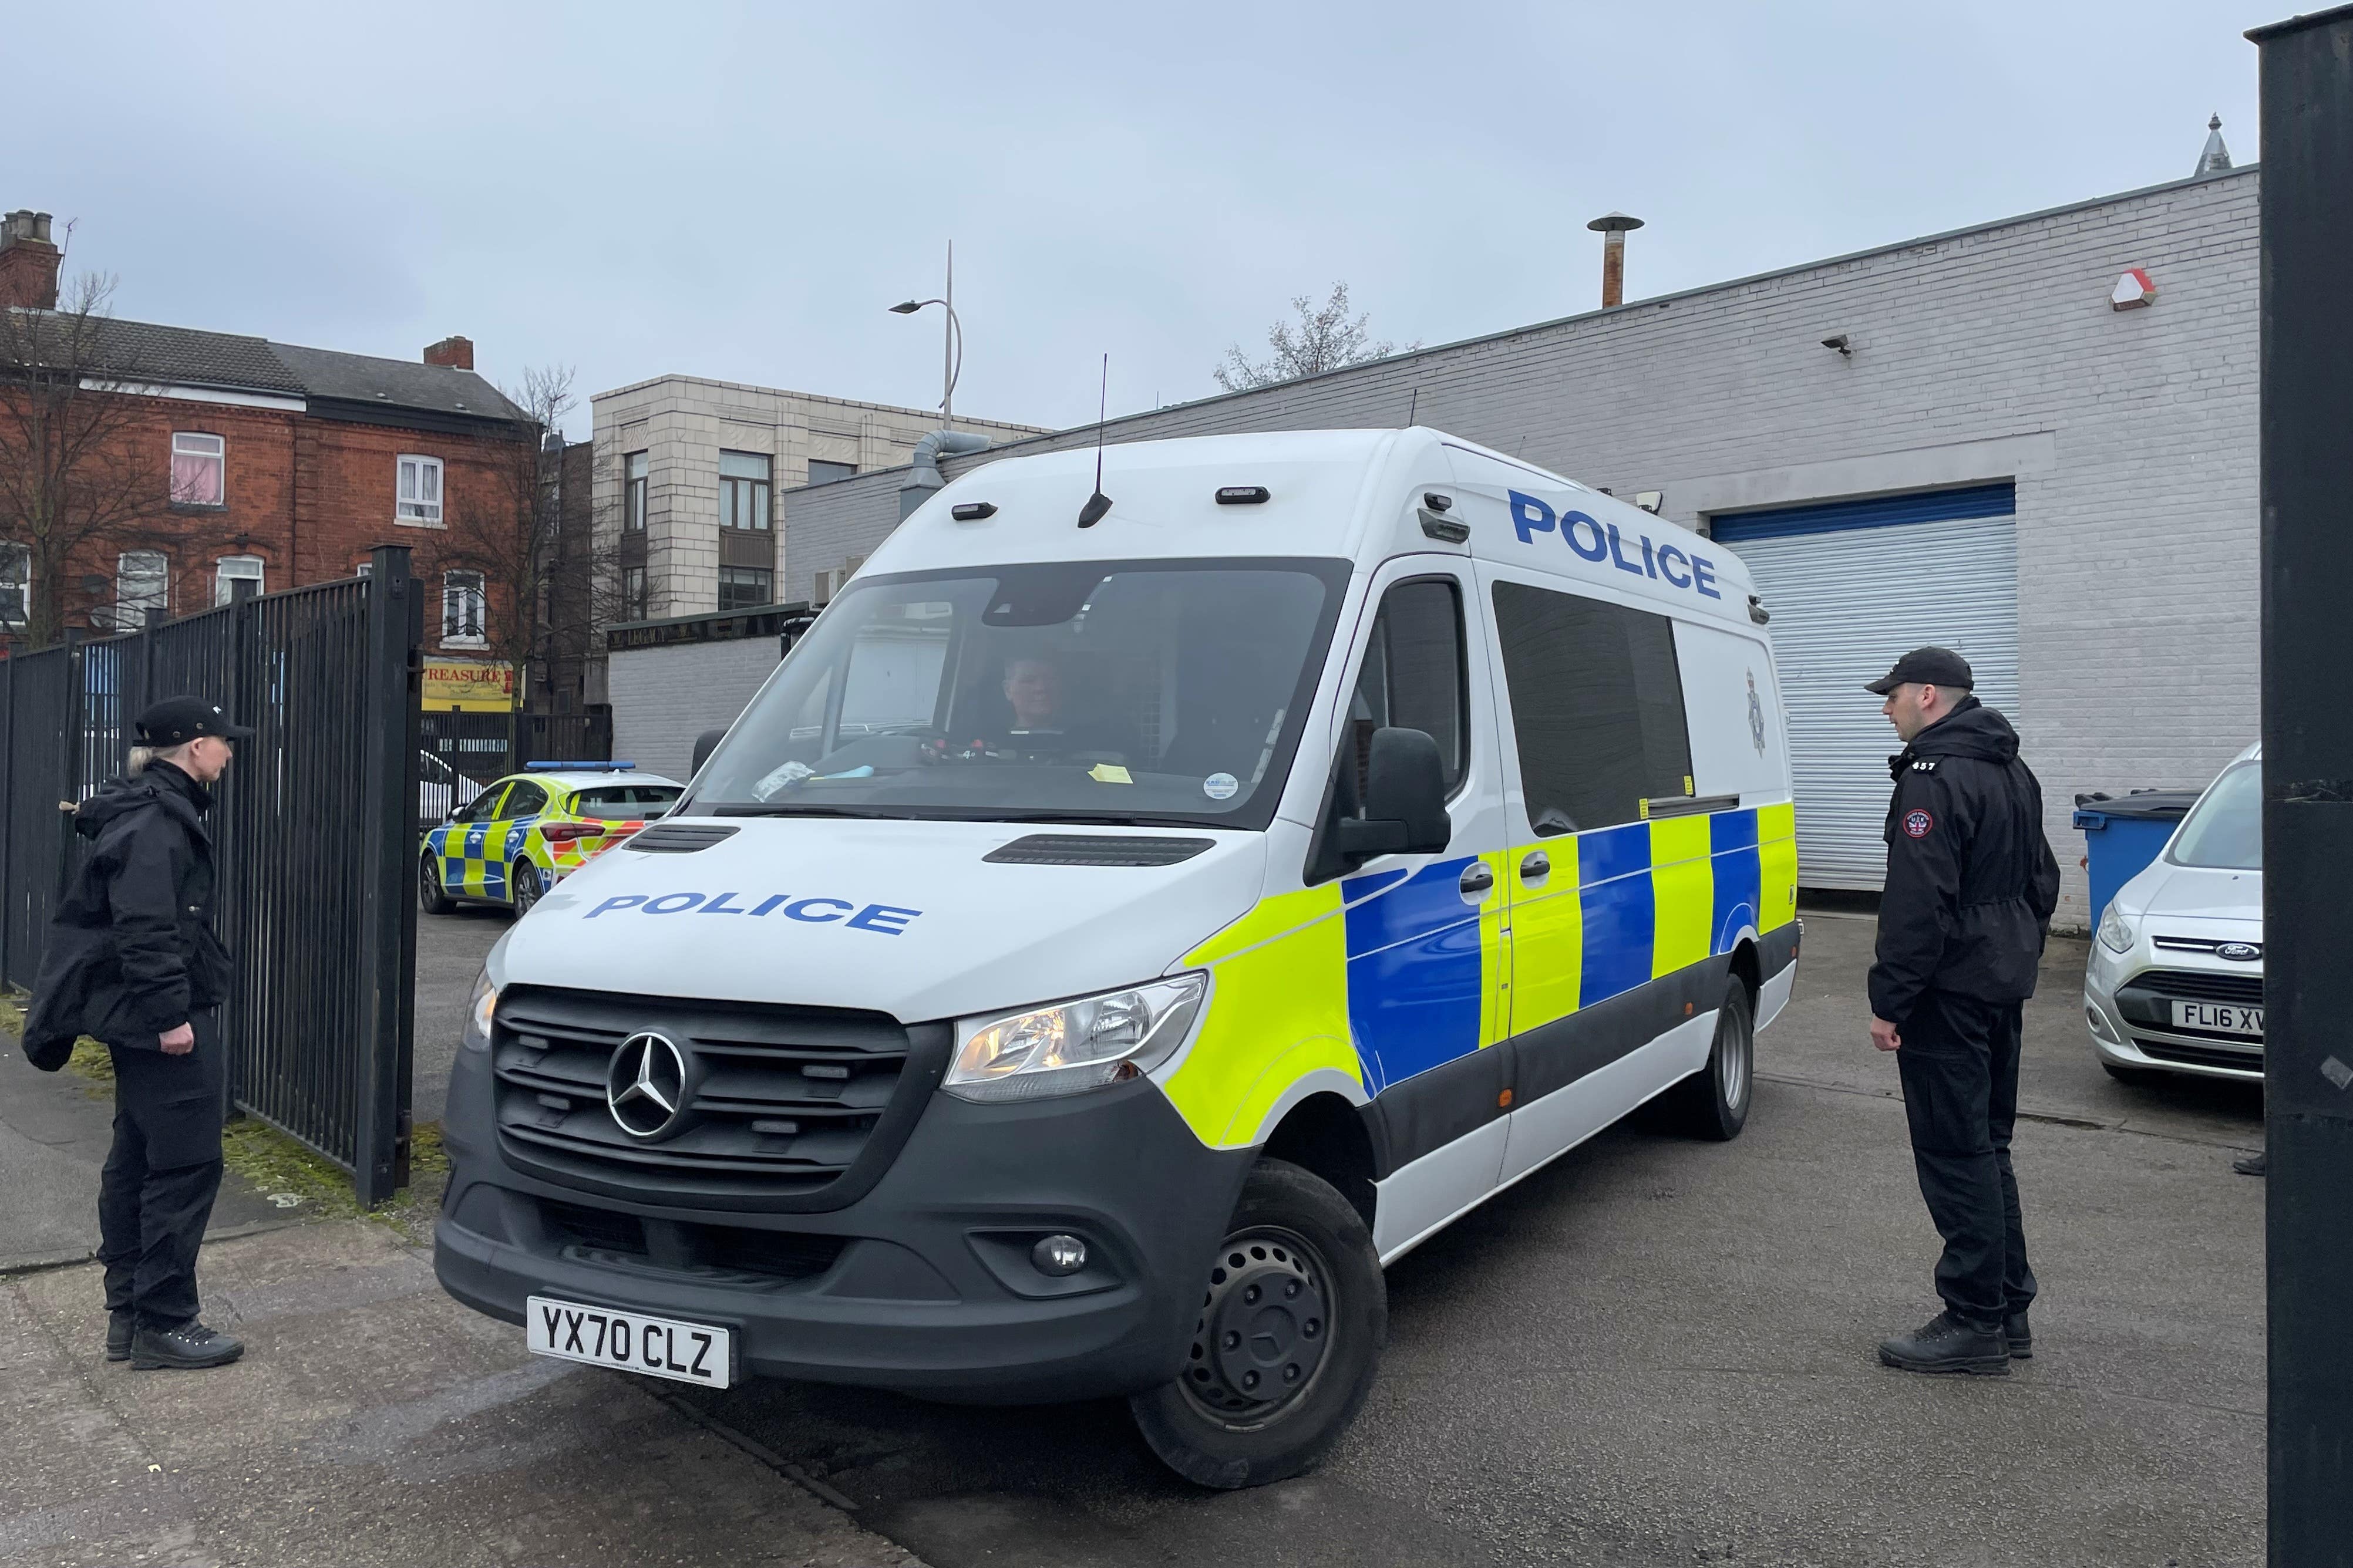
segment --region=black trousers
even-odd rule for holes
[[[223,1049],[214,1015],[203,1011],[191,1019],[196,1039],[193,1053],[172,1057],[156,1048],[110,1047],[116,1075],[115,1136],[100,1178],[100,1214],[106,1305],[111,1311],[131,1309],[137,1328],[170,1331],[199,1315],[195,1275],[197,1253],[222,1179]]]
[[[1931,991],[1902,1025],[1897,1054],[1919,1185],[1945,1248],[1935,1272],[1936,1289],[1952,1315],[1986,1326],[2027,1309],[2038,1289],[2026,1256],[2019,1196],[2010,1157],[2019,1076],[2023,1004],[1987,1002]]]

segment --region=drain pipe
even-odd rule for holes
[[[900,518],[902,521],[947,482],[937,463],[942,455],[965,455],[985,449],[991,445],[986,435],[937,428],[923,437],[915,447],[912,458],[913,471],[900,491]]]

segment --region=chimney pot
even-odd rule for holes
[[[452,335],[427,346],[423,352],[423,363],[470,371],[474,370],[474,346],[470,339],[459,335]]]
[[[52,215],[23,208],[0,217],[0,308],[16,307],[46,310],[56,309],[61,253],[51,240]]]
[[[1622,303],[1623,258],[1626,232],[1643,226],[1643,220],[1620,212],[1612,212],[1590,221],[1587,226],[1604,235],[1602,271],[1602,309],[1615,308]]]

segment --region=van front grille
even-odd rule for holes
[[[880,1013],[514,987],[501,997],[492,1031],[497,1124],[502,1154],[515,1168],[559,1184],[649,1203],[737,1209],[825,1209],[852,1202],[877,1181],[900,1149],[944,1068],[952,1030],[944,1024],[910,1028]],[[649,1032],[671,1043],[685,1068],[682,1104],[674,1121],[646,1138],[626,1130],[607,1101],[607,1080],[623,1043]],[[641,1104],[640,1127],[653,1115]]]

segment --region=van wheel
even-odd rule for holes
[[[1691,1136],[1710,1141],[1730,1141],[1741,1133],[1751,1103],[1754,1074],[1754,1040],[1753,1005],[1746,984],[1735,975],[1718,1011],[1713,1046],[1706,1067],[1672,1089],[1672,1115],[1681,1130]]]
[[[455,908],[455,901],[447,895],[440,876],[438,858],[428,854],[421,857],[419,862],[418,890],[420,909],[426,913],[438,915],[448,913]]]
[[[1131,1411],[1146,1443],[1170,1468],[1205,1488],[1235,1489],[1264,1485],[1301,1474],[1316,1465],[1353,1422],[1375,1378],[1387,1328],[1386,1284],[1371,1236],[1359,1214],[1335,1188],[1298,1165],[1265,1158],[1250,1173],[1225,1241],[1206,1272],[1204,1295],[1185,1371],[1176,1382],[1131,1396]]]

